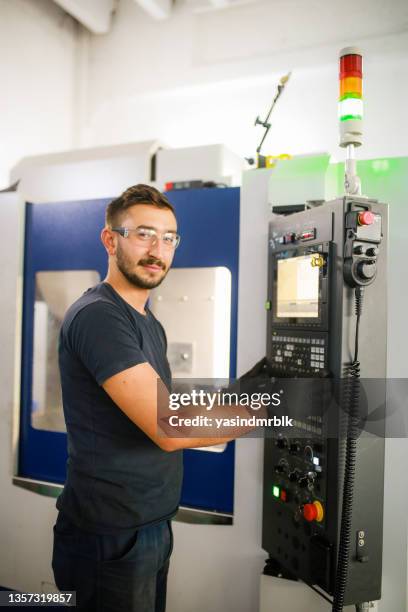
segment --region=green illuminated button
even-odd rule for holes
[[[279,498],[280,496],[280,488],[277,486],[273,486],[273,491],[272,489],[273,495],[274,497]]]
[[[265,305],[265,309],[268,310],[272,309],[271,308],[271,303],[270,301],[266,301]]]

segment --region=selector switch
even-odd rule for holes
[[[300,474],[299,470],[296,469],[291,472],[290,472],[288,476],[290,481],[292,482],[296,482],[299,480]]]
[[[290,453],[295,454],[300,452],[301,448],[301,446],[299,442],[294,442],[290,444],[289,449]]]

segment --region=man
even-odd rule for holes
[[[166,338],[164,330],[146,305],[150,290],[162,282],[170,268],[179,239],[174,211],[166,197],[152,187],[136,184],[108,205],[101,239],[109,258],[107,277],[103,281],[83,294],[67,311],[60,333],[59,358],[64,409],[68,438],[67,480],[57,503],[59,513],[54,530],[53,569],[58,589],[77,591],[77,609],[90,611],[163,612],[165,608],[167,574],[173,543],[170,521],[178,507],[182,477],[182,449],[224,442],[233,438],[166,438],[157,428],[157,395],[158,379],[170,391],[171,375],[166,355]]]

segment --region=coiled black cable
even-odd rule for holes
[[[343,491],[341,525],[334,595],[332,612],[342,612],[344,604],[344,599],[347,583],[349,559],[351,544],[351,531],[355,476],[359,414],[360,392],[360,362],[358,361],[359,333],[360,320],[362,312],[364,288],[358,286],[355,290],[355,312],[356,316],[355,347],[353,363],[348,365],[343,398],[343,404],[348,415]]]

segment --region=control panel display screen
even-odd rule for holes
[[[312,265],[314,260],[319,257],[319,253],[310,253],[310,254],[278,260],[277,277],[277,310],[276,314],[277,318],[317,318],[319,314],[319,266]]]

